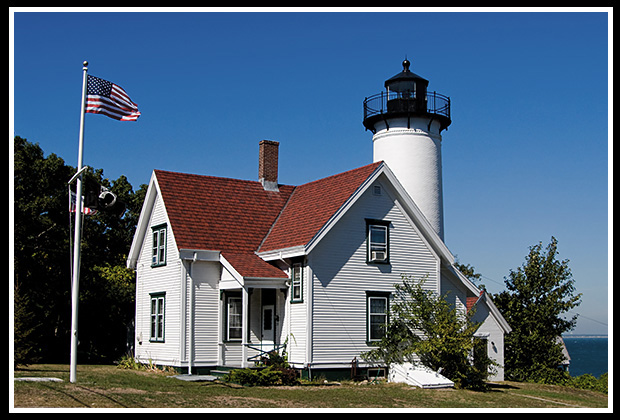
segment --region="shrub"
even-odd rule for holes
[[[224,378],[225,381],[236,383],[246,386],[267,386],[290,385],[297,385],[299,382],[297,378],[297,372],[293,369],[273,366],[269,366],[262,369],[236,369],[229,372]]]
[[[608,393],[608,373],[604,373],[599,379],[590,374],[585,374],[575,377],[573,377],[569,386],[582,389],[592,390],[605,393]]]
[[[261,359],[261,363],[265,366],[288,367],[287,357],[286,359],[286,353],[280,354],[275,350],[268,353],[267,352],[267,356],[263,356]]]
[[[419,363],[436,371],[442,370],[442,375],[453,381],[456,387],[484,390],[490,367],[494,369],[496,364],[486,355],[486,347],[484,352],[479,351],[480,341],[473,338],[481,323],[473,321],[474,308],[464,315],[452,304],[447,294],[440,295],[431,290],[424,288],[426,277],[418,280],[402,274],[402,284],[395,284],[395,295],[391,303],[390,310],[392,320],[384,327],[384,337],[372,344],[377,347],[360,355],[365,361],[382,365],[399,364],[404,362]],[[472,353],[475,357],[472,364]]]
[[[520,372],[520,379],[516,380],[522,381],[533,382],[543,384],[551,384],[556,385],[569,386],[571,381],[571,377],[569,373],[558,368],[539,364],[535,364],[526,371],[515,370],[515,372]]]
[[[117,363],[117,368],[121,369],[136,370],[146,370],[158,373],[171,374],[176,373],[175,369],[170,366],[158,366],[151,361],[149,361],[148,365],[137,361],[132,355],[128,353],[121,357],[121,358]]]
[[[117,368],[121,369],[138,370],[144,369],[144,366],[140,363],[136,361],[132,354],[128,353],[123,356],[120,359],[117,364]]]
[[[300,383],[298,372],[294,369],[290,368],[278,368],[281,372],[281,377],[282,385],[286,385],[290,386],[295,385],[299,385]]]
[[[568,372],[555,368],[551,368],[538,365],[538,369],[533,369],[528,378],[517,381],[535,382],[533,383],[557,385],[575,388],[597,391],[597,392],[608,393],[608,373],[603,373],[599,379],[590,374],[585,374],[578,376],[571,376]]]

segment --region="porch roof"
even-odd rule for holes
[[[278,268],[265,261],[254,253],[245,253],[223,252],[222,254],[226,259],[235,269],[239,274],[245,278],[276,278],[287,279],[288,275]]]

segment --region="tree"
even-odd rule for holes
[[[20,286],[15,291],[14,311],[15,323],[15,356],[31,358],[40,357],[42,362],[62,362],[68,359],[70,337],[71,289],[72,226],[74,214],[68,211],[69,196],[67,182],[76,172],[76,168],[66,165],[62,158],[52,153],[45,157],[42,148],[16,135],[14,139],[14,284]],[[102,212],[84,217],[82,237],[82,257],[80,275],[79,332],[79,357],[100,360],[112,360],[125,352],[126,329],[133,316],[134,273],[125,271],[125,262],[147,187],[143,185],[135,193],[124,175],[113,181],[104,178],[102,169],[89,169],[84,175],[108,188],[127,204],[127,210],[122,217]]]
[[[70,167],[66,166],[61,158],[52,153],[46,158],[38,144],[33,144],[17,136],[14,141],[14,282],[19,286],[15,309],[16,325],[21,325],[21,316],[27,315],[38,321],[28,336],[34,340],[30,357],[45,356],[54,361],[58,355],[56,349],[68,340],[69,318],[66,314],[70,304],[70,256],[68,222],[69,223],[67,183],[75,171]],[[24,348],[16,347],[14,354],[18,355]],[[17,341],[14,346],[24,345],[25,341]],[[19,301],[20,296],[27,296],[27,300]]]
[[[21,365],[25,366],[37,361],[37,359],[34,355],[36,352],[34,336],[35,326],[35,322],[33,314],[29,309],[29,298],[20,292],[19,286],[16,282],[14,286],[14,367]]]
[[[580,304],[581,293],[575,295],[574,279],[568,266],[568,260],[557,261],[557,239],[553,236],[545,251],[541,243],[531,247],[524,264],[515,271],[511,270],[505,281],[507,290],[496,295],[493,300],[513,330],[505,338],[505,366],[507,378],[520,381],[549,378],[559,373],[557,367],[563,359],[561,344],[557,344],[557,337],[564,333],[573,329],[576,323],[577,315],[565,320],[561,315]]]
[[[465,313],[449,303],[446,298],[448,294],[440,295],[424,288],[424,280],[418,281],[410,277],[403,276],[402,283],[394,285],[396,292],[390,308],[390,321],[386,326],[384,337],[377,344],[377,348],[362,354],[361,357],[368,361],[388,364],[399,364],[407,362],[415,364],[419,363],[436,371],[441,370],[442,374],[460,386],[474,388],[482,388],[488,375],[488,366],[493,364],[488,358],[480,363],[473,364],[474,341],[473,336],[480,324],[472,321],[473,311]]]

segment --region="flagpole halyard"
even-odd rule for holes
[[[70,358],[70,383],[76,383],[77,354],[78,336],[78,311],[79,289],[79,274],[81,249],[82,207],[82,187],[83,173],[82,169],[83,159],[83,146],[84,132],[87,79],[88,61],[83,61],[83,76],[81,106],[78,156],[77,173],[79,173],[76,184],[76,201],[75,224],[73,258],[72,281],[71,285],[72,291],[71,343]]]

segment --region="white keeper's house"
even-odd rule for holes
[[[260,141],[258,181],[243,180],[157,170],[153,171],[126,265],[136,271],[135,358],[139,361],[171,366],[190,374],[205,373],[224,368],[252,366],[265,351],[286,349],[289,364],[309,376],[347,377],[356,358],[358,371],[370,368],[359,357],[381,338],[383,324],[389,321],[390,298],[403,275],[426,279],[424,285],[439,294],[448,293],[451,303],[464,311],[476,304],[476,317],[482,322],[475,339],[486,340],[487,355],[503,366],[504,335],[511,330],[488,296],[456,269],[454,257],[443,241],[443,213],[441,159],[441,133],[450,123],[450,99],[427,89],[428,81],[410,71],[410,61],[404,60],[402,71],[385,82],[385,90],[364,100],[364,126],[373,133],[374,163],[298,186],[278,184],[278,141]],[[503,369],[499,368],[491,379],[503,381]]]

